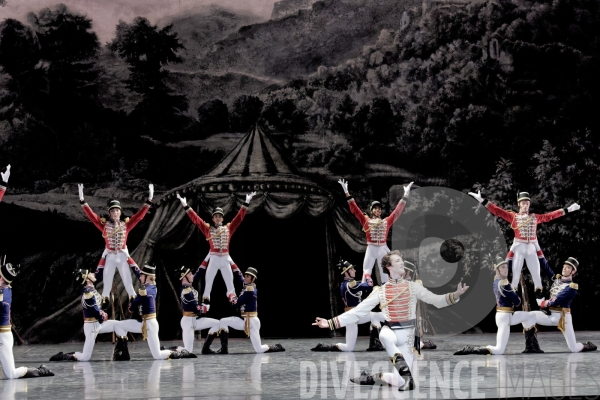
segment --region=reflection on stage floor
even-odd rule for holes
[[[198,359],[154,361],[145,342],[130,343],[131,362],[111,362],[112,347],[111,343],[97,343],[91,362],[47,362],[48,358],[59,351],[78,351],[83,344],[39,345],[14,346],[16,366],[36,367],[43,363],[56,373],[56,377],[22,380],[0,380],[0,396],[3,400],[32,399],[137,399],[148,398],[163,399],[184,398],[270,399],[435,398],[505,398],[598,396],[600,392],[600,352],[569,353],[564,339],[560,333],[540,333],[538,338],[545,354],[520,354],[524,347],[523,335],[512,332],[505,356],[452,356],[453,352],[465,345],[494,344],[495,334],[429,337],[439,346],[436,350],[426,350],[416,362],[413,373],[417,382],[417,390],[409,394],[396,391],[392,388],[360,386],[348,381],[365,369],[370,373],[390,371],[392,366],[385,352],[366,352],[369,338],[359,338],[355,353],[319,353],[309,351],[320,339],[296,339],[278,340],[287,351],[273,354],[254,354],[249,339],[230,339],[230,355],[200,355],[198,346]],[[578,341],[600,343],[600,332],[577,332]],[[329,343],[340,342],[339,338],[320,340]],[[166,346],[176,345],[180,342],[162,342]]]

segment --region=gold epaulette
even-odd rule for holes
[[[245,290],[251,292],[255,291],[254,290],[254,286],[250,285],[248,286],[246,286]]]
[[[125,223],[129,222],[130,218],[128,217],[127,216],[124,220]]]
[[[85,300],[92,298],[94,296],[92,292],[85,292],[83,296]]]
[[[422,287],[423,283],[422,285],[422,280],[419,280],[419,279],[415,281],[415,283],[421,285]]]
[[[508,279],[502,279],[501,281],[500,279],[499,285],[504,286],[509,284]]]
[[[227,222],[226,226],[229,227],[231,223],[232,222],[228,223]]]
[[[578,290],[578,284],[573,282],[571,283],[570,283],[569,287],[571,287],[573,289]]]
[[[102,223],[103,225],[106,224],[107,221],[106,218],[100,218],[101,225]]]
[[[352,288],[356,287],[357,283],[355,280],[351,280],[350,282],[349,280],[348,287]]]
[[[138,291],[139,295],[144,296],[148,295],[147,294],[147,291],[144,289],[140,288]]]
[[[209,223],[205,223],[206,226],[210,228],[210,224]]]
[[[558,273],[555,278],[556,279],[560,279],[561,277],[560,273],[559,275]]]
[[[183,295],[190,293],[192,289],[191,287],[187,287],[183,289],[182,294],[185,294]]]

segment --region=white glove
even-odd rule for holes
[[[568,212],[571,212],[576,211],[580,209],[580,206],[576,203],[573,204],[567,208]]]
[[[149,184],[149,193],[148,200],[152,201],[154,192],[154,186],[153,184]]]
[[[79,196],[80,201],[84,201],[83,188],[83,184],[78,184]]]
[[[10,171],[11,165],[9,164],[6,168],[6,172],[0,172],[1,177],[4,182],[8,182],[9,177],[10,175]]]
[[[410,189],[414,182],[410,182],[407,186],[403,186],[404,190],[404,196],[407,197],[408,197]]]
[[[345,194],[348,194],[348,182],[343,179],[339,179],[338,182],[342,187],[344,191]]]
[[[540,298],[542,299],[536,299],[536,301],[538,305],[539,306],[541,307],[542,302],[546,299],[544,298]]]
[[[180,201],[183,207],[187,207],[187,205],[186,198],[182,198],[178,193],[176,196]]]
[[[481,193],[479,190],[477,193],[469,192],[468,194],[475,198],[478,202],[482,203],[483,201],[483,197],[482,199]]]
[[[254,192],[251,193],[246,195],[246,199],[245,201],[246,203],[250,203],[252,199],[256,194],[255,190]]]

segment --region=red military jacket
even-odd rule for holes
[[[526,243],[537,240],[537,224],[538,224],[550,221],[565,215],[567,210],[561,209],[544,214],[524,213],[518,213],[502,209],[486,199],[482,203],[492,214],[501,218],[510,223],[515,235],[515,241],[520,242],[526,242]]]
[[[221,226],[217,228],[207,223],[200,217],[188,206],[185,208],[188,215],[192,221],[201,231],[205,236],[209,242],[210,248],[210,254],[215,255],[229,255],[229,245],[231,237],[240,224],[247,213],[249,203],[244,203],[234,218],[230,223]]]
[[[358,206],[353,198],[349,196],[348,203],[351,211],[360,222],[364,232],[365,232],[368,245],[382,246],[386,245],[387,237],[390,229],[393,224],[400,216],[406,204],[406,200],[403,198],[399,201],[393,212],[387,217],[383,219],[379,218],[371,218],[364,214]]]
[[[4,195],[6,190],[6,186],[2,185],[0,185],[0,201],[1,201]],[[5,184],[4,182],[1,183]]]
[[[120,221],[116,224],[99,217],[97,214],[95,214],[87,203],[83,203],[82,207],[89,220],[100,230],[105,241],[106,248],[113,251],[125,249],[128,233],[143,219],[150,207],[151,202],[147,201],[137,213],[130,218],[126,218],[125,221]]]

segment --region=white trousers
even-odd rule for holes
[[[540,264],[537,252],[540,248],[537,242],[524,243],[514,241],[510,249],[514,254],[512,268],[513,277],[512,282],[512,287],[516,289],[518,286],[520,279],[523,263],[526,262],[534,283],[534,288],[543,287],[540,275]]]
[[[24,367],[15,368],[14,358],[12,349],[13,347],[13,336],[12,332],[4,332],[0,334],[0,360],[4,373],[8,379],[15,379],[20,378],[26,374],[28,368]]]
[[[260,392],[262,391],[261,373],[263,363],[268,364],[270,359],[270,354],[256,354],[253,360],[252,364],[250,368],[250,381],[253,387]],[[246,375],[246,381],[248,378]],[[253,399],[252,395],[250,398]]]
[[[531,328],[536,322],[536,316],[531,312],[524,312],[519,311],[514,314],[508,313],[497,312],[495,318],[498,329],[497,334],[497,341],[495,346],[486,346],[494,355],[500,355],[504,353],[510,334],[510,326],[513,325],[522,324],[525,329]]]
[[[372,327],[381,328],[381,323],[385,321],[385,315],[381,312],[370,312],[369,314]]]
[[[98,392],[103,389],[97,388],[95,384],[96,382],[94,373],[90,362],[79,362],[73,364],[73,370],[81,374],[83,378],[84,386],[84,396],[81,398],[88,399],[92,399],[98,396]],[[81,378],[78,379],[81,381]]]
[[[160,350],[159,329],[159,325],[156,318],[146,320],[147,339],[148,345],[152,355],[155,360],[165,360],[170,356],[171,352],[170,350]],[[115,328],[115,333],[120,336],[126,336],[127,332],[142,333],[142,323],[134,319],[127,319],[129,320],[116,321]]]
[[[566,340],[569,350],[573,353],[581,352],[583,348],[583,343],[577,343],[572,323],[572,317],[570,313],[567,314],[565,314],[565,325],[563,334]],[[547,315],[540,311],[533,311],[532,314],[534,314],[536,318],[536,323],[540,325],[549,326],[558,326],[559,318],[560,320],[561,313],[552,311],[550,316]]]
[[[261,324],[258,317],[250,317],[250,339],[256,353],[264,353],[270,346],[261,344],[260,331]],[[229,327],[237,330],[244,330],[245,319],[238,317],[228,317],[220,320],[220,329],[229,332]]]
[[[386,326],[384,326],[379,334],[379,338],[385,348],[387,355],[391,357],[398,353],[402,353],[411,373],[413,357],[411,345],[408,343],[414,339],[414,328],[402,329],[393,330]],[[405,381],[394,367],[393,372],[389,373],[383,373],[382,378],[385,382],[393,386],[402,386],[405,382]]]
[[[191,353],[193,352],[194,342],[195,337],[194,335],[195,331],[200,331],[204,329],[210,329],[208,333],[210,334],[215,333],[219,330],[220,326],[219,320],[204,317],[199,319],[197,319],[194,317],[183,316],[181,320],[180,325],[182,329],[182,336],[184,347],[187,351]]]
[[[387,282],[389,278],[387,273],[384,272],[381,263],[382,263],[382,259],[390,250],[387,245],[378,246],[369,244],[367,247],[363,264],[363,275],[362,282],[365,282],[365,274],[368,274],[372,276],[372,271],[374,263],[377,262],[380,274],[381,281],[380,284]]]
[[[375,313],[370,313],[362,317],[361,317],[357,323],[350,324],[346,326],[346,333],[345,337],[346,339],[346,343],[336,343],[337,347],[342,351],[347,352],[351,352],[354,350],[357,338],[358,330],[358,324],[370,323],[373,317],[369,314],[373,314]]]
[[[74,357],[79,361],[88,361],[91,357],[94,348],[96,337],[99,333],[106,333],[113,332],[115,324],[118,321],[112,320],[107,320],[101,324],[97,322],[88,322],[84,323],[84,333],[86,337],[83,350],[82,352],[75,352]]]
[[[231,268],[233,261],[229,255],[210,255],[206,272],[205,289],[203,294],[203,298],[210,298],[212,287],[217,271],[220,271],[226,285],[227,290],[226,295],[235,294],[235,290],[233,280],[233,274]]]
[[[125,288],[129,296],[135,296],[135,292],[132,283],[132,278],[130,268],[127,262],[129,255],[128,250],[126,249],[115,254],[109,253],[105,250],[102,257],[105,257],[105,263],[103,277],[103,285],[102,297],[109,297],[112,287],[115,270],[118,270]]]

